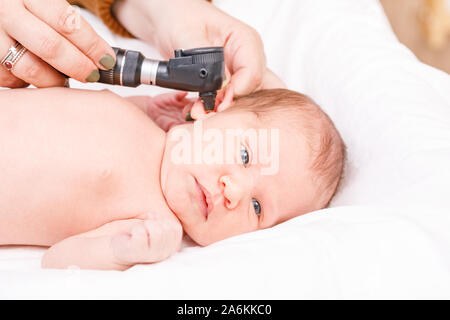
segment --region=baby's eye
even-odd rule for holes
[[[244,146],[241,146],[240,153],[241,159],[245,167],[249,162],[249,154],[247,150]]]
[[[258,215],[260,215],[261,211],[261,206],[257,200],[256,199],[252,199],[252,203],[254,208],[255,213]]]

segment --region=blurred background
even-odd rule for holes
[[[399,40],[415,53],[416,56],[423,62],[445,71],[450,74],[450,0],[380,0],[381,3]]]

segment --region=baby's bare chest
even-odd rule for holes
[[[11,243],[24,244],[51,245],[67,237],[97,228],[106,223],[116,220],[132,218],[148,211],[165,205],[159,182],[160,167],[163,145],[156,137],[150,138],[149,143],[145,143],[141,135],[126,134],[109,137],[89,137],[82,134],[72,135],[67,132],[65,136],[57,135],[48,136],[44,146],[40,148],[31,147],[34,143],[30,141],[30,149],[34,150],[33,155],[25,154],[26,145],[20,148],[11,148],[8,156],[10,165],[1,173],[3,182],[0,186],[0,244]]]
[[[19,90],[3,96],[0,121],[0,198],[0,244],[12,243],[49,245],[66,237],[93,229],[113,220],[129,218],[164,202],[159,185],[160,164],[164,145],[164,133],[144,114],[122,99],[113,95],[76,91],[59,91]]]
[[[159,185],[159,172],[153,169],[158,165],[151,160],[145,164],[131,159],[123,159],[119,161],[93,161],[87,163],[79,160],[64,168],[43,164],[38,174],[34,175],[28,167],[28,173],[12,182],[16,187],[0,196],[1,221],[0,226],[0,242],[45,245],[50,245],[70,236],[88,231],[115,220],[132,218],[158,207],[164,206],[164,202]],[[46,176],[41,175],[43,171],[47,172]],[[129,160],[128,166],[123,164]]]

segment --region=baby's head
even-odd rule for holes
[[[329,117],[307,96],[285,89],[270,89],[259,91],[235,100],[227,110],[207,116],[200,120],[172,128],[168,133],[161,171],[161,186],[168,205],[180,220],[186,233],[200,245],[206,245],[236,235],[270,227],[296,216],[326,207],[336,192],[343,172],[345,153],[345,145]]]

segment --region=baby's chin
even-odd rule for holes
[[[198,245],[201,246],[208,246],[220,240],[215,240],[208,236],[207,236],[202,232],[196,228],[188,227],[183,227],[184,232]]]
[[[170,188],[170,183],[167,190],[163,192],[167,204],[169,208],[176,216],[182,225],[184,232],[197,244],[201,246],[206,246],[218,241],[214,239],[214,235],[207,231],[209,226],[200,212],[196,212],[197,208],[192,203],[191,199],[182,196],[188,192],[182,193]]]

